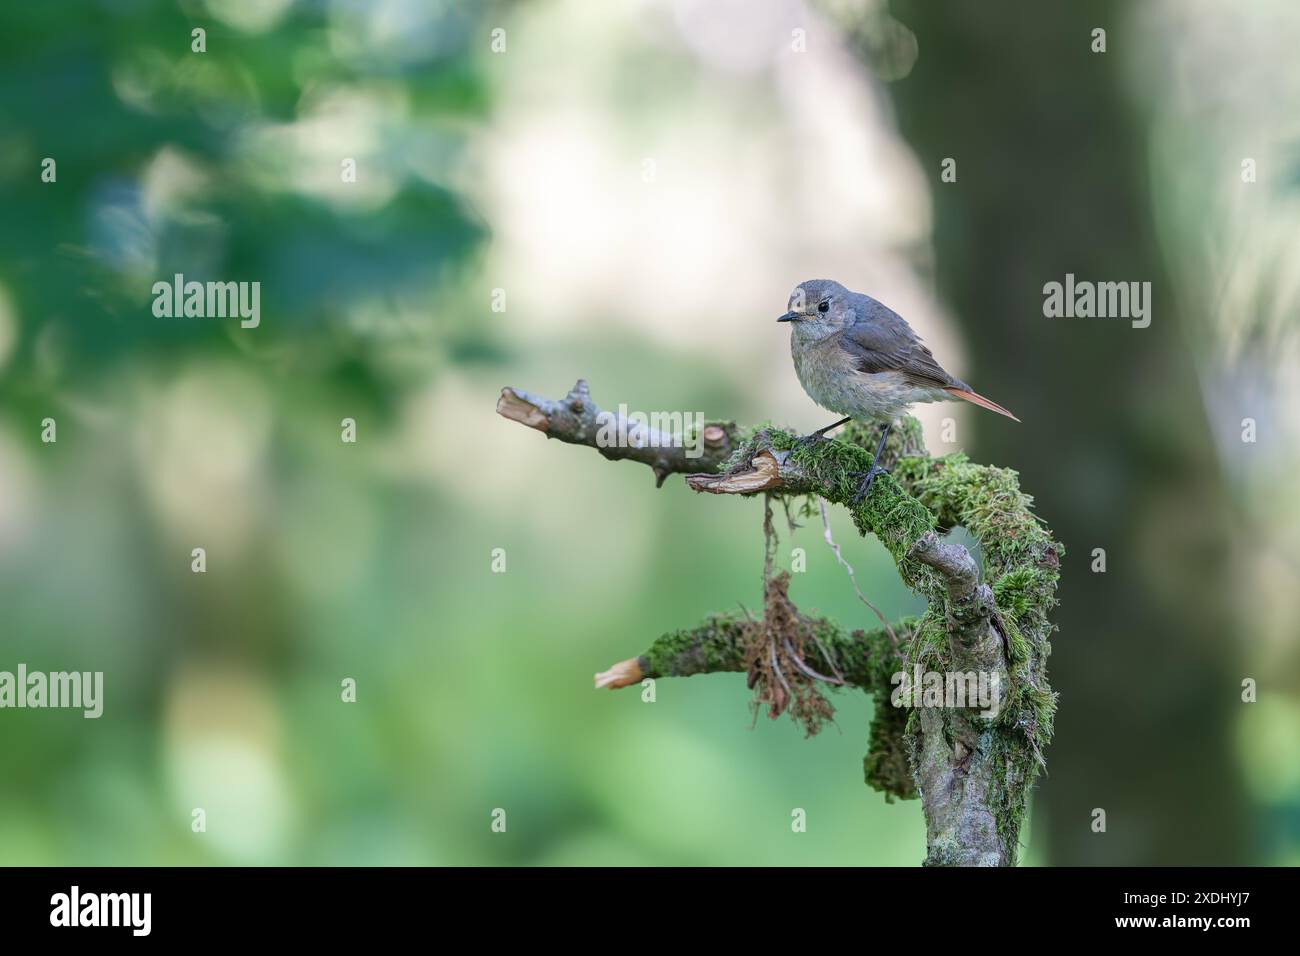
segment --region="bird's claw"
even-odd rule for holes
[[[859,503],[867,497],[874,483],[875,478],[879,475],[888,473],[887,469],[875,464],[874,463],[864,476],[852,501],[852,505],[856,507]]]
[[[815,432],[808,435],[802,436],[795,440],[791,449],[791,454],[804,450],[824,440],[828,440],[825,435],[819,432]]]

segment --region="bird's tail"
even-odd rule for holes
[[[954,386],[945,389],[949,394],[1010,418],[1015,421],[1021,421],[1014,414],[1005,408],[969,389]]]

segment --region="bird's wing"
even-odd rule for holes
[[[907,380],[917,385],[938,388],[946,388],[960,383],[938,365],[930,351],[899,317],[897,322],[855,322],[840,333],[842,346],[853,358],[859,371],[865,373],[896,371],[903,373]]]

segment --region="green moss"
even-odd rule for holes
[[[874,692],[874,711],[869,730],[869,749],[864,758],[864,778],[868,785],[884,794],[887,802],[892,802],[896,799],[915,799],[918,795],[910,761],[904,744],[909,713],[908,709],[891,706],[890,697],[892,688],[887,685]]]
[[[861,534],[872,533],[887,548],[907,584],[929,598],[941,597],[938,579],[929,568],[906,557],[907,550],[921,535],[935,527],[935,517],[921,501],[906,492],[890,474],[878,475],[868,496],[856,505],[852,504],[863,478],[872,465],[872,454],[858,445],[839,440],[829,440],[797,446],[795,436],[787,432],[769,429],[763,433],[774,449],[781,450],[794,449],[790,460],[816,481],[829,487],[827,500],[850,508],[856,526]]]
[[[1014,860],[1030,790],[1042,763],[1042,752],[1051,738],[1057,698],[1047,683],[1045,662],[1050,651],[1048,615],[1057,602],[1056,593],[1062,548],[1032,510],[1033,499],[1020,490],[1018,476],[1013,470],[971,463],[962,453],[939,458],[911,457],[900,460],[896,470],[900,480],[944,526],[963,526],[977,539],[1008,643],[1010,685],[996,724],[983,735],[996,792],[990,795],[998,829],[1009,859]]]
[[[898,799],[915,799],[918,795],[906,744],[906,729],[911,709],[894,706],[891,699],[894,688],[893,675],[904,668],[904,661],[916,637],[920,621],[914,618],[904,618],[895,628],[903,658],[896,653],[885,631],[878,631],[863,640],[872,663],[872,692],[874,708],[870,727],[868,752],[864,758],[864,777],[868,785],[884,794],[888,802]]]
[[[740,670],[745,622],[726,616],[714,616],[699,627],[669,632],[658,638],[640,658],[643,675],[647,677],[666,677],[689,676],[693,674]]]
[[[869,465],[873,429],[855,425],[849,428],[846,441],[827,441],[796,449],[792,460],[832,489],[831,499],[850,508],[859,531],[877,536],[893,558],[904,581],[928,600],[930,607],[909,644],[907,665],[935,671],[950,670],[950,652],[942,609],[947,596],[936,574],[906,556],[912,543],[933,527],[964,526],[979,543],[985,580],[990,581],[1009,649],[1009,685],[996,723],[983,733],[997,791],[989,796],[1008,859],[1015,859],[1029,793],[1051,736],[1056,700],[1046,681],[1045,659],[1050,650],[1048,614],[1055,605],[1062,549],[1032,510],[1032,498],[1021,491],[1017,474],[1009,469],[973,464],[962,453],[935,459],[912,454],[897,458],[893,474],[878,477],[870,495],[856,507],[851,503],[861,476]],[[887,687],[877,692],[877,714],[873,720],[870,751],[865,762],[868,782],[892,796],[911,793],[897,772],[903,747],[890,734],[911,735],[910,751],[918,752],[920,731],[914,712],[889,707]],[[908,417],[891,437],[884,457],[920,447],[920,424]],[[793,438],[782,433],[778,448],[793,447]]]
[[[832,621],[819,623],[821,639],[840,659],[841,668],[874,694],[875,706],[864,770],[867,783],[891,799],[916,797],[914,771],[922,742],[916,709],[892,707],[890,677],[901,667],[940,671],[951,670],[944,588],[935,571],[907,557],[910,546],[928,530],[963,526],[979,542],[984,580],[990,583],[1008,648],[1009,682],[997,720],[980,730],[979,754],[988,761],[992,792],[988,795],[1007,860],[1015,861],[1030,790],[1043,763],[1042,753],[1051,738],[1057,700],[1045,677],[1062,548],[1032,510],[1033,499],[1020,490],[1018,475],[1009,469],[973,464],[961,453],[934,459],[924,454],[920,423],[907,416],[891,433],[881,459],[893,473],[877,476],[870,495],[856,506],[852,502],[878,440],[879,428],[853,423],[836,439],[798,445],[796,434],[764,424],[750,433],[723,467],[724,472],[744,468],[764,441],[774,450],[791,452],[791,461],[826,489],[825,499],[848,507],[860,533],[874,535],[887,548],[905,582],[929,601],[926,615],[899,627],[901,658],[883,634],[846,636]],[[651,669],[667,674],[738,668],[722,666],[737,649],[744,622],[714,618],[702,638],[698,630],[665,635],[646,656]],[[939,712],[952,731],[953,712]]]

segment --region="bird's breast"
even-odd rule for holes
[[[844,415],[859,416],[859,402],[855,400],[854,378],[858,376],[850,356],[833,341],[802,344],[792,338],[792,353],[797,376],[805,391],[819,406]]]
[[[865,421],[892,417],[911,403],[933,401],[938,397],[933,389],[921,388],[909,382],[901,372],[893,370],[875,373],[864,373],[858,370],[855,360],[834,341],[802,345],[792,341],[792,352],[796,373],[803,388],[817,404],[831,411]]]

